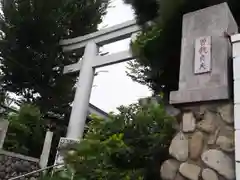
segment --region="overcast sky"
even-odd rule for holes
[[[121,105],[127,105],[137,101],[139,98],[146,97],[151,95],[151,93],[147,87],[132,81],[131,78],[126,75],[126,70],[127,62],[103,67],[96,70],[97,71],[109,71],[107,72],[103,72],[96,76],[94,80],[94,88],[93,86],[90,102],[94,105],[103,110],[107,112],[114,111]],[[107,26],[108,27],[125,22],[126,21],[134,19],[134,15],[132,10],[130,6],[124,4],[122,0],[112,0],[111,6],[114,6],[110,8],[109,7],[108,12],[99,28],[100,29]],[[125,50],[129,48],[129,44],[130,40],[124,40],[113,44],[104,46],[104,51],[108,52],[113,53]]]

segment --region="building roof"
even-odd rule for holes
[[[110,118],[109,117],[108,113],[107,113],[99,108],[90,103],[89,102],[88,118],[90,118],[89,116],[90,114],[94,114],[104,119]],[[10,107],[8,107],[2,104],[0,104],[0,113],[2,113],[2,111],[7,110],[11,112],[16,112],[17,114],[18,110],[16,110]],[[49,114],[45,117],[49,117],[58,119],[60,118],[58,118],[54,115],[50,113],[51,114]]]
[[[108,113],[107,113],[99,108],[90,103],[89,104],[89,114],[94,114],[104,119],[108,119],[109,117]]]

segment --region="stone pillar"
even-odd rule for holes
[[[2,149],[6,135],[8,128],[9,122],[6,120],[0,120],[0,149]]]
[[[40,159],[40,162],[39,163],[41,168],[43,168],[47,167],[48,162],[51,148],[52,141],[53,135],[53,131],[52,133],[49,129],[46,133],[44,144],[42,152]]]
[[[214,6],[198,11],[184,15],[183,19],[182,36],[182,40],[181,61],[180,68],[179,91],[171,92],[170,97],[170,103],[175,104],[219,100],[227,100],[229,97],[228,66],[228,61],[231,56],[230,50],[230,43],[228,39],[224,37],[224,33],[233,34],[237,32],[237,25],[226,3]],[[206,69],[196,69],[198,64],[201,60],[198,56],[200,51],[210,51],[206,55],[204,65]],[[210,44],[206,44],[202,49],[196,45],[200,37],[200,41],[205,39],[210,39]]]
[[[240,120],[240,92],[239,94],[240,86],[240,34],[236,34],[236,35],[231,36],[231,40],[233,45],[233,67],[234,93],[234,112],[235,140],[235,156],[236,178],[238,180],[240,180]]]
[[[161,165],[161,175],[163,180],[180,180],[184,179],[197,180],[231,180],[235,179],[234,145],[233,104],[230,99],[229,66],[229,62],[231,55],[231,45],[229,39],[224,36],[225,32],[229,34],[237,33],[238,27],[226,3],[224,3],[184,15],[183,20],[181,61],[180,70],[179,90],[170,93],[170,103],[177,107],[181,111],[181,115],[178,120],[179,124],[179,131],[173,139],[169,148],[169,152],[172,157]]]

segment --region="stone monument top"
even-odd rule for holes
[[[229,66],[228,62],[231,55],[229,39],[224,36],[224,33],[233,34],[238,33],[238,27],[226,2],[218,5],[212,6],[201,10],[186,14],[183,16],[182,35],[181,60],[179,83],[179,90],[171,92],[170,97],[170,104],[188,103],[204,101],[229,99],[228,65]]]

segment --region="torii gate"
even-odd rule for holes
[[[85,47],[83,59],[78,62],[74,64],[70,65],[64,67],[64,74],[73,72],[80,71],[74,100],[71,114],[67,132],[67,138],[72,139],[77,139],[82,138],[88,109],[90,96],[94,78],[95,68],[101,67],[126,61],[134,59],[132,55],[129,50],[105,56],[98,55],[98,47],[107,44],[131,37],[133,33],[134,34],[140,31],[140,27],[136,25],[136,21],[127,21],[127,22],[108,28],[83,36],[71,39],[61,40],[59,45],[63,46],[63,51],[65,52],[74,51]]]

